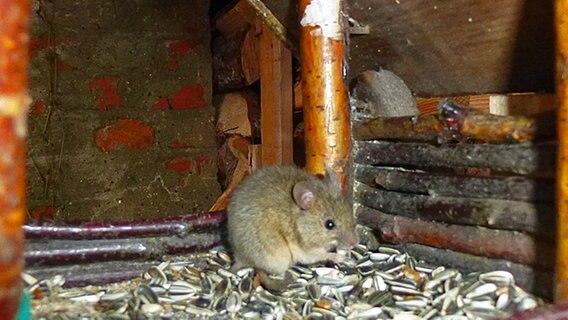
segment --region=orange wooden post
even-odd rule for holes
[[[344,31],[342,29],[341,17],[342,0],[299,0],[300,24],[300,47],[303,101],[306,148],[306,170],[316,174],[324,174],[326,167],[333,169],[341,178],[344,187],[347,182],[345,174],[348,167],[351,146],[350,131],[350,115],[346,85],[343,78],[345,63],[344,59],[345,51]]]
[[[568,78],[567,70],[568,66],[568,0],[555,0],[555,7],[556,54],[556,62],[557,96],[560,104],[558,111],[558,140],[557,197],[557,251],[555,279],[555,302],[563,302],[568,300]]]
[[[261,148],[262,166],[293,163],[293,118],[293,91],[292,68],[292,53],[285,47],[283,42],[276,37],[269,28],[262,24],[261,28],[262,32],[260,42],[261,105],[261,135],[262,143]]]
[[[0,2],[0,180],[0,315],[1,319],[13,319],[17,309],[21,292],[21,282],[20,275],[23,264],[23,232],[21,227],[25,217],[25,171],[26,167],[25,156],[27,109],[29,101],[27,89],[28,54],[27,53],[30,0],[6,0]]]

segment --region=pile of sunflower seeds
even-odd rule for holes
[[[541,300],[516,286],[514,277],[508,271],[497,271],[464,275],[455,269],[427,265],[392,247],[380,245],[367,229],[359,228],[362,242],[350,252],[350,259],[338,265],[295,266],[288,271],[297,279],[281,292],[270,292],[257,285],[252,268],[230,272],[231,258],[222,248],[210,251],[206,258],[207,262],[204,267],[197,267],[193,261],[166,261],[149,269],[138,279],[106,286],[63,289],[64,279],[60,276],[40,281],[27,274],[22,275],[30,290],[44,292],[32,300],[34,318],[39,319],[300,319],[393,319],[402,320],[425,319],[496,319],[508,316],[515,312],[532,309],[542,304]]]

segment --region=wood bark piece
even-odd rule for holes
[[[342,4],[342,0],[332,1],[329,5],[337,4],[336,11],[329,16],[321,15],[321,22],[316,19],[310,23],[310,18],[314,18],[318,14],[317,9],[311,12],[311,0],[300,0],[299,5],[301,70],[303,97],[303,105],[306,147],[306,169],[310,172],[316,174],[325,174],[326,168],[330,168],[338,174],[343,187],[347,187],[348,183],[346,174],[351,153],[350,138],[350,111],[346,86],[343,77],[346,66],[344,60],[345,54],[344,23],[340,22]],[[326,28],[331,26],[332,32],[327,33]]]
[[[555,226],[554,206],[550,204],[536,204],[518,201],[494,199],[480,199],[440,196],[433,196],[386,191],[369,187],[364,184],[357,183],[355,189],[356,199],[365,206],[379,210],[385,213],[423,220],[429,220],[460,225],[473,225],[496,229],[528,232],[533,234],[537,234],[542,238],[554,239],[550,232]]]
[[[113,239],[137,237],[148,237],[162,235],[181,235],[189,233],[195,230],[212,229],[218,228],[225,221],[225,212],[220,211],[186,215],[176,216],[165,218],[159,218],[136,221],[105,223],[99,223],[93,222],[76,225],[48,224],[25,224],[23,228],[27,240],[48,239],[83,240],[94,239]]]
[[[415,141],[434,142],[441,138],[445,140],[449,139],[449,134],[446,133],[442,124],[435,115],[422,115],[415,117],[407,117],[387,118],[363,120],[354,120],[352,127],[354,140],[372,140],[376,139],[385,140],[410,141]]]
[[[225,92],[231,89],[241,88],[249,85],[257,81],[260,77],[259,54],[259,40],[256,29],[251,26],[248,26],[243,29],[227,36],[220,36],[213,39],[212,49],[213,53],[212,61],[213,71],[213,85],[216,92]]]
[[[534,202],[554,203],[555,181],[550,179],[524,177],[520,176],[493,176],[489,177],[461,176],[453,174],[431,173],[413,170],[404,170],[396,168],[376,167],[365,165],[355,165],[355,179],[368,185],[377,185],[386,190],[435,196],[464,197],[486,199],[486,198],[516,200]]]
[[[558,159],[557,182],[557,241],[558,245],[555,281],[555,299],[556,303],[568,301],[568,81],[565,76],[565,69],[568,62],[568,0],[555,0],[555,15],[556,37],[557,52],[556,56],[557,76],[557,95],[560,103],[558,113]]]
[[[213,19],[215,27],[219,32],[225,36],[228,36],[240,30],[248,25],[253,25],[255,21],[255,16],[254,12],[248,3],[244,0],[240,0],[231,7],[224,10],[217,15]]]
[[[466,167],[485,168],[500,171],[527,174],[542,172],[546,174],[553,172],[556,160],[556,145],[551,143],[535,144],[498,145],[494,144],[454,144],[436,145],[424,143],[401,143],[369,141],[357,141],[354,145],[354,161],[361,164],[423,168],[462,168]]]
[[[2,245],[0,263],[0,309],[4,318],[9,319],[14,319],[19,305],[22,287],[20,275],[23,265],[23,233],[21,228],[26,215],[26,146],[28,106],[29,102],[28,91],[28,55],[30,0],[9,0],[0,2],[0,70],[0,241]]]
[[[421,113],[417,107],[416,101],[411,92],[402,79],[392,72],[387,70],[382,69],[378,71],[369,70],[362,73],[355,78],[352,82],[351,96],[353,99],[351,104],[354,109],[353,112],[354,117],[370,119],[392,117],[415,116]]]
[[[289,164],[293,164],[293,122],[292,118],[293,106],[292,54],[267,26],[263,25],[260,44],[261,96],[261,137],[262,143],[261,148],[262,166]]]
[[[224,157],[218,157],[218,160],[225,159],[220,165],[225,170],[219,170],[224,174],[222,182],[225,182],[225,190],[209,210],[211,212],[225,210],[231,195],[234,190],[243,179],[250,174],[249,155],[250,140],[238,135],[234,135],[229,137],[220,150],[220,152],[223,151]]]
[[[480,227],[451,225],[386,214],[380,211],[360,206],[357,210],[358,222],[378,231],[385,241],[401,243],[411,242],[485,257],[497,259],[502,259],[521,264],[550,269],[554,264],[554,243],[540,240],[519,232],[489,229]]]
[[[376,139],[410,141],[420,141],[431,142],[452,140],[463,141],[472,140],[480,142],[499,143],[518,143],[539,141],[556,138],[555,128],[549,124],[555,120],[556,112],[548,112],[531,117],[513,116],[503,116],[493,115],[460,106],[447,100],[440,105],[439,115],[421,115],[417,117],[405,117],[354,121],[353,128],[354,139],[363,140]]]
[[[439,112],[439,116],[445,127],[455,135],[466,138],[472,138],[480,141],[497,143],[518,142],[528,142],[548,138],[554,138],[556,134],[554,127],[549,125],[556,117],[555,112],[546,112],[537,118],[517,116],[503,116],[491,115],[469,108],[465,108],[448,99],[444,99],[440,104],[438,108]]]
[[[209,232],[191,232],[185,235],[136,238],[104,240],[61,240],[57,239],[36,241],[26,241],[26,249],[24,254],[26,265],[32,266],[58,265],[102,261],[144,259],[158,259],[164,255],[182,254],[202,251],[217,245],[221,244],[221,237],[218,231]]]
[[[216,128],[217,134],[235,134],[247,137],[260,137],[260,103],[257,94],[250,90],[233,92],[217,95],[213,97],[213,102],[217,110],[217,119]]]
[[[550,299],[552,295],[552,286],[553,274],[552,270],[540,270],[523,265],[500,259],[491,259],[450,250],[436,248],[418,244],[409,243],[400,245],[400,249],[414,257],[425,261],[434,265],[443,265],[446,267],[455,268],[464,273],[477,272],[488,272],[498,270],[506,270],[512,273],[515,277],[515,284],[528,291],[544,298]]]

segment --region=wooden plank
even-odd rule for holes
[[[553,204],[537,204],[513,200],[468,198],[463,197],[433,196],[389,191],[373,188],[361,183],[355,183],[355,196],[358,201],[365,206],[379,210],[385,213],[423,220],[427,220],[459,225],[475,225],[495,229],[527,232],[543,238],[554,239],[550,232],[555,226],[554,208]]]
[[[522,174],[538,173],[549,174],[555,169],[556,155],[556,144],[524,144],[508,145],[486,144],[455,144],[435,145],[424,143],[372,141],[355,141],[354,146],[354,162],[363,164],[422,168],[465,168],[469,167],[493,169],[497,171],[512,172]],[[503,157],[504,153],[508,156]]]
[[[554,242],[540,240],[519,232],[489,229],[481,227],[452,225],[386,214],[377,210],[361,206],[357,210],[358,222],[379,231],[384,241],[400,243],[410,242],[481,256],[497,259],[502,259],[517,263],[549,269],[554,265]]]
[[[262,25],[262,31],[260,43],[260,64],[261,86],[261,134],[262,144],[261,148],[262,158],[262,166],[293,163],[293,148],[292,144],[293,134],[293,123],[292,119],[293,105],[292,54],[284,45],[266,26]]]
[[[385,1],[349,0],[346,13],[361,24],[369,26],[370,35],[351,36],[348,81],[367,70],[377,70],[381,67],[394,72],[402,78],[414,93],[424,97],[490,93],[533,92],[554,92],[554,53],[553,12],[552,1],[514,0],[490,1],[466,0],[438,1],[423,0],[407,1]],[[284,25],[291,38],[299,39],[297,18],[293,13],[299,1],[264,0],[265,4]]]
[[[559,102],[558,127],[558,134],[559,138],[558,145],[557,194],[557,228],[558,246],[555,279],[555,302],[564,302],[568,301],[568,80],[565,75],[565,69],[568,62],[568,0],[556,0],[555,23],[557,31],[556,37],[557,51],[557,93]]]
[[[550,179],[524,177],[520,176],[492,176],[488,177],[466,176],[461,176],[454,174],[432,173],[413,170],[405,170],[398,168],[378,167],[355,164],[355,180],[370,185],[377,185],[386,190],[420,194],[428,194],[432,196],[466,197],[484,199],[488,198],[550,203],[554,203],[555,187],[555,181]]]

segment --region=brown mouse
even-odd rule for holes
[[[328,172],[325,178],[321,179],[299,168],[291,166],[272,166],[261,169],[245,179],[235,190],[227,206],[229,240],[235,259],[234,270],[246,267],[251,267],[272,275],[283,275],[288,268],[297,263],[308,264],[328,260],[339,262],[344,258],[333,251],[338,248],[350,248],[356,244],[357,238],[351,205],[341,191],[335,173]]]

